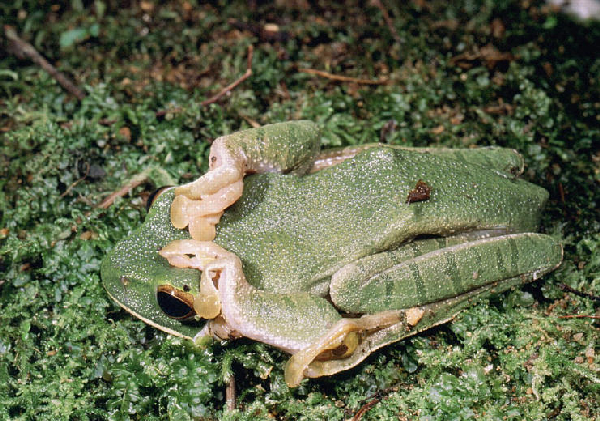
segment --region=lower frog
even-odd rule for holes
[[[193,183],[165,191],[155,200],[143,225],[122,242],[102,261],[102,277],[107,292],[119,305],[152,326],[201,344],[206,337],[230,339],[244,336],[273,346],[292,354],[284,370],[287,384],[295,387],[306,377],[330,375],[354,367],[375,350],[452,319],[462,309],[482,299],[536,279],[557,267],[562,259],[562,246],[550,236],[536,233],[547,191],[517,178],[523,169],[523,158],[513,150],[497,148],[458,149],[406,148],[378,144],[319,152],[319,130],[312,122],[296,121],[250,129],[219,138],[212,144],[209,171]]]

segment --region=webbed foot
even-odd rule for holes
[[[302,350],[294,354],[288,361],[285,368],[285,379],[288,387],[297,387],[304,377],[316,378],[324,375],[321,369],[323,360],[342,359],[352,355],[365,335],[375,330],[382,329],[403,322],[409,326],[413,326],[418,323],[423,313],[417,308],[404,311],[386,311],[371,315],[365,315],[356,319],[344,318],[335,323],[319,340]]]

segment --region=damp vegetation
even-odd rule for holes
[[[600,56],[592,54],[600,44],[600,22],[579,22],[540,1],[370,1],[331,5],[306,1],[207,3],[190,0],[125,2],[106,0],[52,2],[24,0],[0,4],[0,419],[83,420],[123,419],[264,420],[530,419],[595,420],[600,412],[600,376],[597,352],[600,284],[600,152]],[[144,220],[146,200],[158,186],[186,183],[207,170],[208,148],[215,137],[245,128],[292,119],[313,119],[322,129],[324,146],[343,146],[378,141],[398,145],[463,147],[495,145],[517,149],[526,159],[524,178],[549,190],[550,198],[541,229],[564,240],[565,260],[558,270],[536,282],[464,311],[452,322],[383,349],[352,370],[327,378],[305,381],[296,389],[287,388],[283,376],[285,353],[245,340],[199,348],[144,324],[117,306],[102,288],[98,270],[103,256]],[[427,179],[415,186],[416,200],[427,200]]]

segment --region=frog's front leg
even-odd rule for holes
[[[332,305],[324,298],[303,292],[284,294],[278,294],[256,289],[247,282],[243,273],[240,258],[212,242],[192,240],[175,240],[158,252],[172,265],[182,268],[195,268],[203,271],[199,293],[194,298],[194,309],[197,315],[212,320],[209,329],[213,331],[220,329],[221,318],[225,320],[228,330],[255,340],[269,344],[290,353],[294,353],[308,347],[325,334],[330,326],[334,325],[341,317]],[[208,306],[208,311],[202,307]]]
[[[209,159],[209,171],[198,179],[175,189],[175,197],[171,209],[171,219],[174,226],[179,229],[188,228],[193,239],[208,241],[214,239],[215,233],[214,227],[218,222],[224,210],[231,205],[241,196],[243,188],[242,178],[248,173],[276,172],[303,174],[310,169],[319,150],[319,128],[311,121],[295,121],[264,126],[260,128],[244,130],[216,139],[211,147]]]

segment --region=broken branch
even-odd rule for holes
[[[97,208],[106,209],[110,207],[118,197],[122,197],[128,194],[135,188],[145,182],[148,178],[151,168],[150,168],[136,175],[127,183],[117,191],[112,193],[99,204],[98,203]]]
[[[82,181],[86,179],[88,175],[90,170],[90,166],[89,163],[86,163],[87,166],[86,171],[84,175],[69,186],[59,197],[62,198],[69,194],[71,190],[75,187]]]
[[[229,376],[225,391],[226,397],[226,404],[228,411],[232,411],[236,409],[236,394],[235,377],[232,372]]]
[[[561,290],[572,293],[581,297],[584,298],[590,299],[595,301],[600,302],[600,297],[596,295],[578,290],[571,287],[565,284],[560,284],[559,287]]]
[[[379,402],[380,402],[380,398],[375,398],[365,404],[359,409],[354,416],[353,415],[352,421],[360,421],[367,411],[368,411]]]
[[[252,67],[253,45],[248,45],[247,70],[242,76],[232,83],[223,89],[217,94],[210,98],[206,100],[201,102],[201,105],[204,106],[217,102],[220,98],[227,94],[247,79],[252,75]]]
[[[326,72],[314,69],[298,69],[298,72],[302,73],[313,74],[322,77],[337,81],[343,82],[347,82],[360,84],[373,85],[384,85],[388,83],[388,79],[376,80],[370,80],[351,77],[341,76]]]
[[[394,26],[393,27],[393,22],[384,6],[383,5],[380,0],[371,0],[371,4],[378,8],[382,14],[387,26],[393,37],[398,43],[402,42],[400,37],[397,32]]]
[[[10,49],[18,58],[28,58],[48,73],[67,91],[80,100],[84,99],[86,95],[83,91],[74,85],[64,74],[59,71],[43,57],[41,56],[33,46],[19,37],[13,27],[6,25],[4,27],[5,35],[9,42]]]

